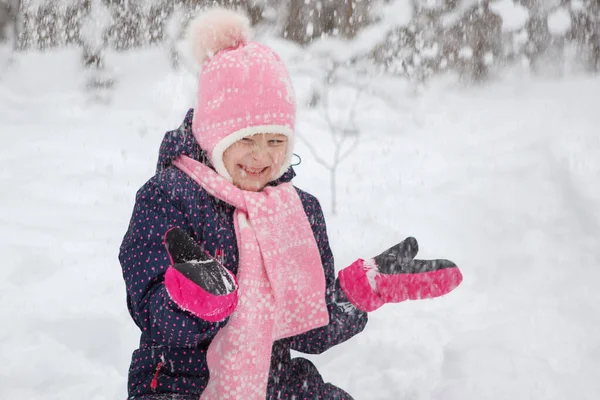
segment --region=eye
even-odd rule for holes
[[[253,140],[252,139],[248,137],[243,137],[245,138],[240,139],[240,142],[246,144],[252,144],[253,142]]]
[[[278,146],[282,145],[286,143],[288,138],[284,135],[273,135],[269,137],[268,138],[268,144],[274,146]]]

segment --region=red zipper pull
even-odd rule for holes
[[[158,363],[154,376],[151,382],[150,386],[152,390],[156,390],[156,389],[158,385],[158,375],[160,370],[163,365],[163,363],[162,361]]]
[[[224,260],[224,254],[223,249],[218,248],[216,251],[215,257],[220,264],[223,264]]]

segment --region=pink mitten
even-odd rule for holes
[[[350,301],[358,308],[364,311],[373,311],[386,303],[397,303],[402,301],[432,298],[444,295],[456,288],[462,281],[462,275],[456,264],[448,260],[414,260],[418,250],[418,244],[415,238],[410,237],[370,260],[366,261],[360,259],[348,267],[339,272],[339,278],[342,289]]]
[[[165,234],[165,244],[173,264],[166,270],[164,282],[168,293],[172,300],[181,308],[209,322],[215,322],[223,320],[231,314],[237,305],[238,298],[237,283],[235,276],[215,259],[206,253],[192,238],[179,228],[172,228]]]

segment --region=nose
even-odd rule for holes
[[[270,149],[266,146],[258,143],[253,146],[252,153],[252,160],[258,164],[265,165],[269,164],[271,162],[271,158]]]

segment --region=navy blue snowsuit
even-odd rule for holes
[[[227,320],[217,323],[208,322],[180,309],[169,297],[163,282],[164,274],[170,262],[163,241],[166,231],[173,227],[181,227],[212,255],[224,254],[223,264],[236,275],[238,264],[238,252],[233,221],[234,207],[211,196],[183,172],[170,164],[177,155],[183,154],[210,165],[205,154],[197,144],[191,132],[193,110],[189,110],[179,129],[167,132],[161,146],[156,174],[138,191],[130,224],[122,243],[119,256],[127,291],[127,303],[130,314],[141,331],[140,347],[133,352],[128,383],[129,400],[150,399],[198,399],[206,385],[209,377],[205,355],[211,340]],[[276,341],[273,346],[272,360],[266,399],[352,399],[349,395],[340,389],[324,382],[314,365],[304,358],[291,358],[290,349],[311,354],[317,354],[347,340],[363,330],[367,322],[367,314],[352,307],[344,295],[334,274],[334,262],[328,241],[323,213],[317,199],[307,193],[297,189],[319,248],[327,282],[326,300],[330,318],[329,325],[296,336]],[[291,168],[277,182],[290,181],[295,174]]]

